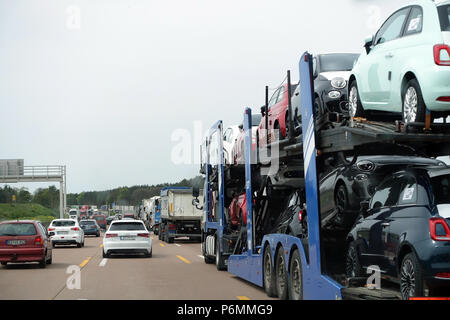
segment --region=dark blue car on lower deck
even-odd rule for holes
[[[355,223],[347,238],[349,245],[346,260],[346,272],[348,277],[367,277],[366,269],[370,266],[379,266],[383,278],[399,283],[402,299],[427,295],[440,295],[443,291],[447,296],[450,285],[450,169],[443,167],[423,167],[421,168],[410,168],[394,173],[383,181],[377,188],[370,201],[362,204],[363,213]]]

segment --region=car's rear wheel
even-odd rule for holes
[[[271,256],[271,252],[270,245],[267,245],[264,250],[263,267],[263,275],[264,287],[266,294],[270,297],[275,297],[277,293],[275,285],[276,285],[276,279]]]
[[[349,113],[350,117],[364,117],[365,113],[361,102],[357,85],[356,80],[355,80],[351,83],[349,93]]]
[[[7,264],[7,262],[1,262],[2,267],[3,266],[6,266]]]
[[[46,264],[52,264],[52,256],[50,256],[50,257],[46,262]]]
[[[423,296],[423,277],[421,267],[419,261],[414,253],[408,253],[402,261],[400,269],[400,292],[403,300],[407,300],[412,297],[418,297]]]
[[[292,300],[303,300],[303,287],[302,270],[302,266],[300,256],[298,250],[295,250],[292,254],[289,269],[290,270],[289,277],[289,298]]]
[[[109,258],[110,256],[107,252],[106,254],[104,250],[102,250],[102,257],[105,258]]]
[[[346,274],[347,278],[352,278],[363,277],[364,275],[362,267],[359,259],[356,242],[352,241],[349,245],[347,252],[346,259]]]
[[[276,261],[276,287],[278,298],[282,300],[286,300],[288,297],[288,284],[286,264],[285,258],[284,251],[282,247],[281,247],[277,250]]]
[[[405,123],[418,122],[424,122],[425,120],[426,107],[423,98],[420,86],[416,79],[410,79],[405,88],[402,98],[403,105],[402,110],[403,120]]]
[[[348,198],[348,193],[346,188],[344,184],[340,184],[337,188],[335,192],[335,204],[337,208],[338,208],[340,213],[343,213],[349,209],[348,206],[349,203]]]
[[[82,247],[82,243],[77,243],[76,246],[77,244],[77,248],[81,248]]]
[[[41,268],[45,268],[47,263],[46,262],[46,253],[41,261],[39,261],[39,267]]]

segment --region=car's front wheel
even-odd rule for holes
[[[408,253],[402,261],[400,269],[400,289],[401,295],[403,300],[407,300],[412,297],[418,297],[423,296],[423,277],[420,264],[415,254],[413,253]]]
[[[360,98],[357,84],[356,80],[351,83],[349,91],[349,113],[350,117],[363,117],[366,115],[365,114]]]
[[[407,84],[404,92],[402,98],[403,105],[402,110],[403,119],[404,123],[420,122],[424,122],[425,120],[426,107],[423,98],[420,86],[416,79],[410,79]]]

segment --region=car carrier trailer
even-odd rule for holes
[[[272,144],[268,148],[279,148],[278,161],[289,164],[294,158],[303,164],[306,201],[307,237],[301,238],[285,234],[267,233],[267,212],[280,210],[278,199],[267,196],[266,180],[262,172],[263,165],[254,161],[255,156],[252,152],[251,121],[251,109],[247,108],[244,115],[245,143],[245,165],[223,165],[222,122],[218,121],[210,130],[204,144],[206,151],[205,162],[201,166],[201,172],[205,174],[204,197],[205,222],[202,228],[202,252],[206,263],[215,263],[218,270],[225,270],[260,287],[264,287],[269,296],[274,296],[275,283],[282,283],[287,290],[282,298],[319,300],[326,299],[396,299],[400,296],[390,288],[374,290],[359,279],[348,278],[339,280],[327,271],[321,237],[318,178],[323,159],[327,156],[334,156],[350,163],[354,162],[358,155],[401,154],[408,150],[428,157],[449,154],[450,138],[447,125],[435,125],[428,123],[417,123],[406,126],[398,122],[392,124],[368,121],[364,119],[339,119],[340,115],[326,114],[328,125],[317,127],[318,119],[313,111],[314,91],[312,77],[312,56],[304,52],[299,63],[301,95],[302,134],[298,137],[289,136],[287,140]],[[246,200],[246,220],[239,230],[230,228],[228,207],[231,197],[245,191]],[[291,115],[290,123],[291,129],[293,120]]]

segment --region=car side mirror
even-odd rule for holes
[[[263,106],[259,109],[261,110],[261,114],[264,118],[265,114],[266,106]]]
[[[371,50],[374,43],[373,44],[374,38],[373,36],[370,36],[365,38],[365,42],[364,46],[366,50],[366,53],[369,54]]]
[[[244,128],[243,124],[240,124],[239,127],[240,130],[243,130]],[[237,140],[237,139],[236,138],[236,140]]]
[[[199,189],[198,187],[193,187],[192,190],[192,195],[194,198],[198,198],[199,194],[200,194]]]

